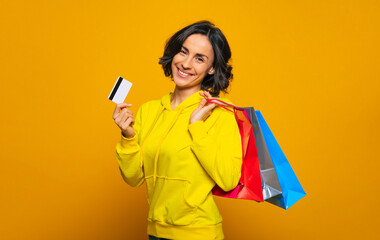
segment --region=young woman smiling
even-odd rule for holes
[[[131,186],[138,186],[146,182],[149,207],[147,231],[150,239],[198,239],[202,240],[223,239],[222,220],[211,191],[216,184],[226,191],[232,190],[240,180],[242,159],[240,133],[233,113],[218,107],[214,104],[206,104],[208,99],[219,96],[221,91],[225,92],[233,76],[231,72],[232,68],[228,63],[231,56],[230,48],[224,34],[209,21],[200,21],[183,28],[172,36],[166,44],[163,55],[160,59],[165,75],[173,80],[175,84],[174,91],[164,95],[161,99],[146,102],[139,109],[135,118],[128,108],[132,105],[125,103],[117,104],[112,117],[121,131],[121,139],[116,146],[117,159],[123,179]],[[220,100],[231,102],[225,97]]]

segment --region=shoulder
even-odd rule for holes
[[[154,100],[151,100],[142,104],[140,108],[146,110],[144,109],[149,110],[153,110],[157,108],[158,110],[161,106],[161,101],[158,99]]]

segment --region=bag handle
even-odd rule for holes
[[[223,101],[218,99],[208,99],[206,103],[213,103],[231,112],[235,112],[236,108],[238,110],[243,110],[243,109],[234,105]],[[226,106],[232,107],[234,109],[233,111],[227,108]]]

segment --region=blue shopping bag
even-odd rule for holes
[[[280,147],[270,129],[264,119],[260,111],[256,110],[255,112],[263,135],[271,158],[282,190],[282,194],[268,199],[266,201],[282,208],[287,209],[306,195],[306,194],[302,187],[289,163]]]

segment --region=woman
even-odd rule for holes
[[[239,130],[233,113],[211,104],[206,104],[208,99],[218,96],[221,90],[225,92],[232,77],[232,67],[228,64],[231,54],[227,40],[220,30],[208,21],[200,21],[186,27],[174,34],[166,44],[163,57],[159,61],[166,76],[171,77],[175,84],[174,91],[164,95],[161,99],[147,102],[140,107],[135,118],[128,108],[132,104],[122,103],[117,105],[112,116],[121,131],[121,141],[116,145],[117,159],[122,177],[130,186],[138,186],[146,181],[148,202],[150,206],[148,217],[148,231],[149,239],[223,239],[222,218],[213,199],[212,188],[217,184],[225,191],[232,190],[238,183],[241,173],[242,156]],[[228,99],[220,99],[228,102]]]

